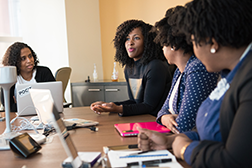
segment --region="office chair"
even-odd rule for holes
[[[4,110],[5,112],[4,107],[2,103],[2,99],[3,93],[1,92],[3,92],[0,86],[0,112],[4,112]],[[1,119],[1,114],[0,117]]]
[[[55,80],[58,81],[62,81],[63,95],[63,102],[64,100],[63,107],[65,108],[70,106],[71,105],[73,104],[71,103],[67,103],[64,95],[67,85],[68,84],[71,72],[71,68],[69,67],[63,67],[59,69],[58,69],[55,74]]]

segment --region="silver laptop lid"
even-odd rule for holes
[[[29,115],[36,115],[36,111],[34,107],[34,105],[31,99],[29,91],[31,89],[49,89],[51,92],[52,97],[56,108],[59,112],[63,112],[63,99],[62,82],[60,81],[56,81],[58,82],[44,82],[40,83],[20,84],[16,84],[16,91],[17,109],[18,115],[22,116]]]
[[[59,136],[61,142],[68,156],[69,157],[73,168],[78,168],[83,164],[81,160],[78,155],[77,150],[73,143],[69,133],[68,133],[63,121],[60,116],[54,104],[52,96],[50,90],[46,89],[30,89],[30,92],[31,98],[35,105],[37,109],[41,109],[43,112],[42,116],[44,117],[44,120],[50,124],[53,124],[54,127]]]

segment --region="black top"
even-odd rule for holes
[[[129,100],[121,102],[114,102],[118,105],[123,105],[123,113],[121,116],[137,115],[142,114],[150,114],[156,117],[158,112],[162,106],[169,92],[172,80],[172,76],[175,69],[166,62],[167,61],[163,61],[156,59],[150,62],[146,65],[140,64],[140,60],[136,61],[133,68],[126,66],[124,71],[127,84]]]
[[[251,110],[252,98],[252,50],[249,54],[243,59],[245,59],[236,73],[233,79],[229,89],[226,93],[222,102],[219,119],[221,136],[222,136],[222,142],[211,141],[205,140],[200,142],[198,146],[194,149],[191,158],[192,167],[205,167],[214,168],[221,167],[225,168],[232,167],[232,168],[251,167],[252,163],[251,161],[252,155],[252,144],[251,146],[252,138],[251,130],[252,126],[252,114]]]
[[[42,82],[55,81],[55,79],[51,71],[48,67],[41,66],[37,66],[36,69],[36,74],[35,79],[37,83]],[[13,97],[14,95],[15,85],[13,85],[10,90],[10,111],[13,112],[17,112],[17,107],[15,102],[14,101]],[[1,93],[1,101],[4,106],[4,103],[3,90]]]

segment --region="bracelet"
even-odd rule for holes
[[[191,143],[188,143],[182,147],[181,150],[181,159],[184,160],[186,160],[184,158],[184,154],[186,149],[190,144]]]

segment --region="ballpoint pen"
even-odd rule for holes
[[[118,158],[141,158],[145,157],[143,158],[150,157],[161,157],[168,156],[168,154],[150,154],[144,155],[138,154],[134,154],[132,155],[121,156]]]
[[[127,163],[127,167],[135,166],[148,167],[158,167],[158,164],[161,163],[165,163],[172,162],[172,159],[170,158],[166,158],[168,159],[158,159],[145,161],[139,162],[133,162]]]
[[[95,163],[93,167],[98,167],[96,166],[100,165],[100,163],[103,163],[104,165],[103,161],[107,159],[106,158],[107,155],[106,154],[104,155],[98,159],[96,163]],[[104,167],[104,166],[103,165],[103,167]]]
[[[133,149],[138,149],[138,145],[136,144],[132,144],[128,145],[124,145],[112,146],[106,146],[102,148],[108,148],[105,150],[118,150]]]
[[[127,156],[134,155],[138,155],[150,152],[151,151],[139,151],[141,152],[133,153],[132,153]]]
[[[165,163],[170,162],[173,160],[170,158],[166,158],[168,159],[159,159],[144,161],[141,163],[144,165],[149,165],[154,164]]]

